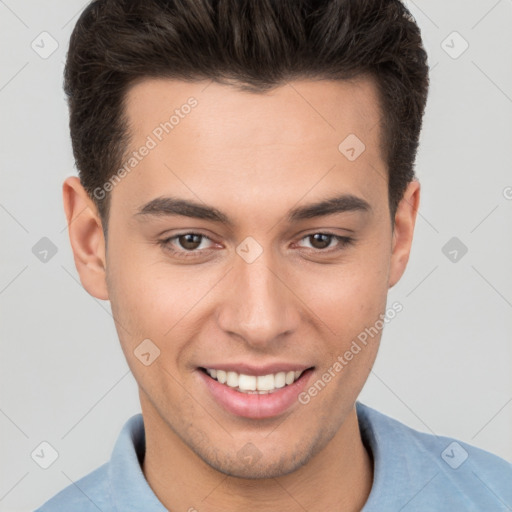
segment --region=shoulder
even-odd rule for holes
[[[145,435],[143,418],[140,413],[134,415],[125,422],[121,429],[111,455],[110,460],[77,481],[69,485],[41,506],[34,512],[52,512],[74,510],[82,512],[99,512],[111,512],[125,510],[144,504],[144,510],[154,510],[159,512],[164,510],[145,479],[140,465],[145,453]]]
[[[105,512],[113,511],[110,491],[108,471],[108,462],[98,468],[62,490],[46,502],[34,512],[54,512],[66,510],[78,510],[81,512],[98,512],[98,510]]]
[[[447,505],[464,506],[464,510],[505,510],[512,506],[512,464],[496,455],[459,440],[449,437],[420,432],[357,401],[357,410],[362,435],[374,455],[375,473],[374,480],[375,494],[388,494],[394,491],[394,499],[403,504],[405,510],[439,510],[444,509]]]

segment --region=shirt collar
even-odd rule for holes
[[[374,472],[372,489],[362,512],[370,512],[392,506],[401,501],[404,497],[385,491],[391,488],[408,490],[414,479],[404,456],[398,448],[403,442],[393,420],[373,409],[357,401],[356,408],[361,436],[366,448],[373,460]],[[114,448],[108,470],[113,499],[118,510],[129,512],[140,512],[142,504],[145,510],[153,512],[168,512],[158,499],[146,480],[142,471],[142,463],[145,452],[145,433],[142,413],[131,417],[123,427]],[[382,499],[390,501],[384,504]]]
[[[431,459],[430,454],[424,453],[421,446],[411,445],[414,441],[408,436],[409,429],[397,421],[362,403],[357,400],[356,407],[360,431],[363,442],[367,450],[373,459],[374,472],[371,490],[362,512],[378,512],[384,510],[400,510],[411,498],[411,491],[424,484],[424,480],[430,475],[435,475],[439,470]]]
[[[108,470],[113,500],[118,511],[129,512],[139,512],[143,510],[150,512],[168,512],[156,496],[146,480],[142,471],[142,464],[145,452],[145,432],[142,414],[139,413],[131,417],[124,425],[114,447]]]

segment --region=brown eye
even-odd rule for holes
[[[203,257],[210,253],[212,249],[208,247],[208,243],[213,241],[207,236],[199,233],[188,232],[179,234],[163,239],[158,242],[160,246],[174,257],[179,258],[188,258]]]
[[[311,245],[316,249],[323,249],[328,248],[333,237],[333,235],[326,234],[320,233],[315,233],[317,234],[309,235],[308,237],[312,241]]]
[[[354,239],[350,237],[342,236],[324,232],[317,232],[305,236],[301,239],[310,245],[305,247],[317,252],[326,254],[337,251],[340,251],[344,248],[354,243]]]
[[[182,248],[189,250],[194,250],[199,247],[203,237],[203,235],[192,233],[188,233],[181,235],[177,236],[176,239],[179,243]]]

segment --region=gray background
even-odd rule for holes
[[[389,294],[389,304],[399,300],[405,308],[386,328],[376,364],[360,400],[422,431],[455,437],[512,460],[512,350],[511,346],[512,314],[512,155],[512,0],[419,0],[406,2],[420,26],[431,63],[431,89],[416,167],[422,187],[422,199],[410,263],[400,283]],[[1,155],[0,222],[1,227],[0,306],[1,310],[0,407],[1,448],[0,511],[29,511],[107,460],[120,429],[128,417],[140,411],[136,386],[120,349],[108,303],[94,299],[82,289],[73,263],[61,198],[61,183],[66,176],[75,173],[67,127],[68,119],[61,82],[68,38],[84,3],[76,0],[28,1],[0,0],[1,65],[0,69]],[[58,459],[47,469],[42,469],[30,455],[45,440],[58,451]],[[49,237],[58,252],[43,262],[31,250],[42,237]],[[455,236],[459,245],[456,262],[443,246]],[[59,46],[50,56],[43,54],[52,50],[52,38]],[[463,54],[464,41],[452,33],[456,30],[469,45]],[[462,256],[461,243],[469,250]]]

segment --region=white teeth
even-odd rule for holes
[[[243,374],[239,374],[233,371],[228,371],[212,369],[206,369],[206,372],[214,379],[223,384],[236,389],[241,392],[253,394],[255,393],[264,394],[271,392],[291,384],[299,378],[303,372],[299,371],[279,372],[275,374],[271,374],[260,376],[252,376]]]
[[[240,390],[245,391],[255,391],[257,388],[257,378],[254,376],[250,376],[242,374],[240,374],[239,377],[239,383],[238,383]]]
[[[226,384],[230,387],[237,388],[239,379],[237,373],[232,371],[228,371],[227,374],[227,379]]]
[[[275,378],[273,374],[267,374],[269,375],[259,376],[257,378],[257,389],[260,391],[267,391],[275,389]]]
[[[275,387],[279,389],[280,388],[284,387],[286,384],[286,373],[284,372],[280,372],[276,374],[275,375]]]

